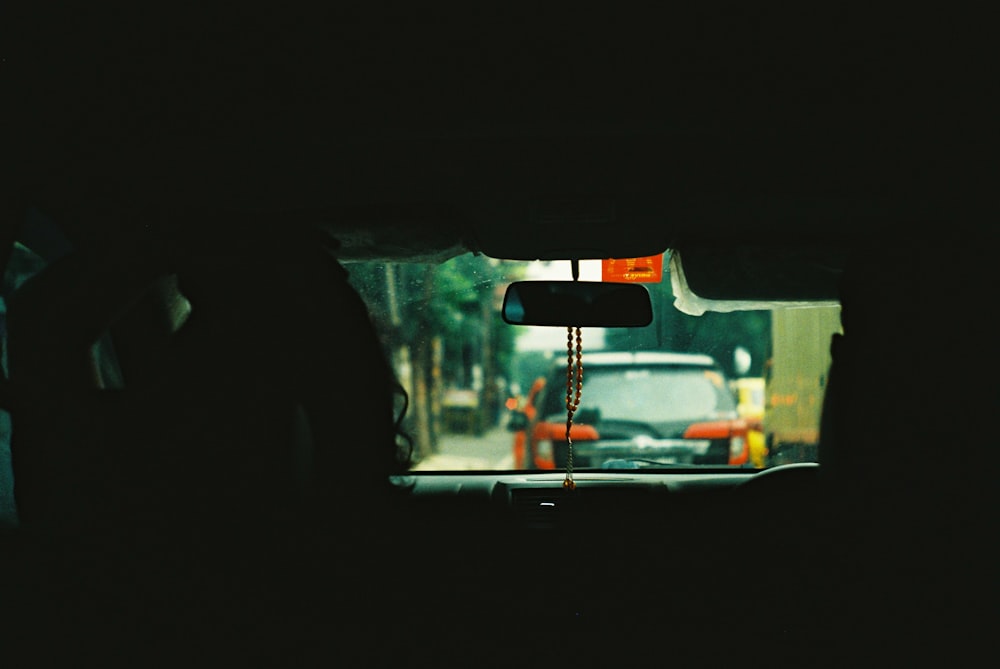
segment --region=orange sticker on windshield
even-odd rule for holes
[[[602,259],[602,280],[610,282],[647,282],[654,283],[662,281],[663,254],[636,258],[612,259]]]

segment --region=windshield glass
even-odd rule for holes
[[[643,281],[652,298],[654,317],[649,327],[581,329],[584,378],[580,403],[574,422],[588,429],[575,444],[582,454],[576,468],[604,468],[610,461],[650,460],[666,464],[762,468],[792,462],[817,461],[819,415],[829,362],[830,337],[840,330],[839,307],[760,309],[690,316],[675,308],[666,257],[662,277]],[[514,281],[538,279],[572,280],[570,261],[504,261],[467,253],[441,263],[347,262],[351,280],[368,304],[387,355],[410,399],[403,425],[414,443],[414,471],[555,469],[564,461],[567,328],[512,325],[501,320],[500,308],[507,285]],[[669,364],[646,357],[626,365],[599,365],[600,353],[691,354],[692,359]],[[602,261],[581,260],[579,280],[602,281]]]
[[[682,367],[643,367],[638,368],[618,367],[588,367],[586,373],[586,400],[580,404],[585,412],[589,410],[604,420],[623,420],[647,423],[660,423],[668,421],[686,421],[735,415],[736,409],[732,394],[718,373],[699,369],[686,369]],[[557,394],[549,394],[545,414],[547,420],[565,420],[565,407],[560,405]]]

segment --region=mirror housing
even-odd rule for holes
[[[507,424],[507,430],[513,432],[521,431],[527,429],[528,425],[530,421],[527,415],[522,410],[516,410],[511,412]]]
[[[648,290],[640,284],[632,283],[578,281],[546,281],[521,281],[512,283],[507,287],[502,307],[502,317],[506,323],[516,325],[587,327],[643,327],[652,323],[652,307]]]
[[[737,346],[734,351],[733,356],[733,363],[735,372],[738,377],[744,377],[748,375],[753,361],[750,352],[744,346]]]

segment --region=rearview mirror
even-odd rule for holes
[[[639,284],[578,281],[522,281],[511,283],[507,288],[502,307],[502,317],[505,322],[516,325],[600,327],[641,327],[649,325],[652,320],[652,308],[649,294],[646,288]]]

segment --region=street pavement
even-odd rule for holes
[[[411,468],[412,471],[457,470],[508,470],[513,468],[513,456],[512,452],[513,436],[502,424],[479,435],[454,433],[444,434],[439,438],[438,451]]]

